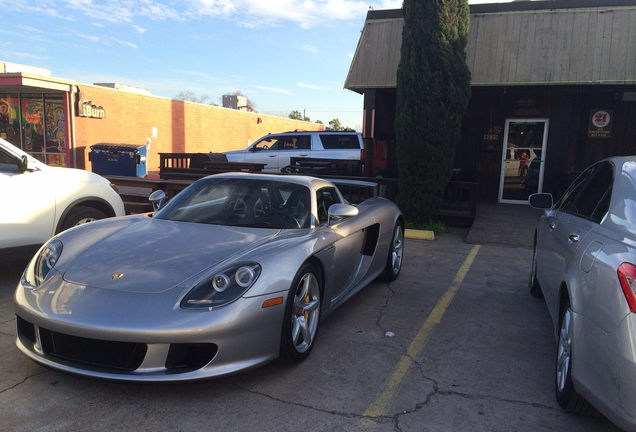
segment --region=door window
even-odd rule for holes
[[[279,150],[279,137],[270,137],[261,140],[252,147],[256,151],[270,151]]]
[[[288,136],[280,137],[278,142],[278,146],[280,150],[292,151],[295,150],[310,150],[310,135],[301,135],[299,136]]]
[[[613,169],[610,163],[606,162],[592,166],[582,173],[571,187],[567,190],[562,199],[558,204],[561,211],[578,216],[593,220],[599,224],[609,209],[613,180]]]
[[[9,172],[17,172],[19,171],[18,167],[18,163],[15,157],[5,152],[4,150],[0,149],[0,171]]]
[[[338,194],[334,187],[326,187],[318,190],[317,193],[317,208],[319,224],[327,223],[328,219],[328,210],[331,205],[341,202]]]

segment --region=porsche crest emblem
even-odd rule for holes
[[[111,276],[111,280],[116,280],[124,276],[124,274],[122,273],[115,273]]]

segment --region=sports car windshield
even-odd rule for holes
[[[308,188],[297,184],[256,179],[218,178],[206,178],[195,182],[175,197],[162,209],[155,214],[153,218],[197,223],[236,226],[284,229],[299,228],[308,228],[310,224],[310,192]]]

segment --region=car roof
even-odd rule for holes
[[[234,172],[229,173],[221,173],[206,177],[207,178],[225,178],[248,179],[274,181],[302,185],[312,189],[315,189],[326,186],[335,186],[331,182],[318,178],[309,176],[295,175],[264,174],[260,173]]]
[[[312,131],[299,130],[295,131],[290,131],[275,133],[270,133],[264,136],[274,136],[287,135],[310,134],[325,134],[329,135],[334,134],[357,135],[361,135],[361,132],[353,131]]]

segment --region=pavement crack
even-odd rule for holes
[[[367,416],[362,414],[324,409],[298,402],[290,401],[276,397],[266,393],[250,389],[234,383],[228,383],[228,384],[248,393],[254,395],[264,397],[273,401],[287,405],[306,409],[325,414],[351,419],[368,420],[377,423],[388,423],[394,420],[392,416]]]
[[[4,321],[0,321],[0,325],[2,325],[12,321],[15,321],[15,316],[12,318]]]
[[[17,383],[11,386],[4,389],[0,390],[0,394],[4,394],[3,393],[11,390],[23,384],[28,380],[35,377],[52,372],[49,370],[44,370],[39,372],[25,377],[24,379]]]
[[[435,393],[442,396],[457,396],[468,399],[481,400],[485,400],[508,403],[518,405],[551,410],[559,411],[558,409],[552,406],[536,402],[531,402],[513,399],[503,398],[495,396],[490,395],[478,394],[470,394],[461,392],[446,390],[439,390]]]
[[[381,330],[383,335],[385,334],[386,330],[382,327],[381,323],[384,318],[386,310],[391,300],[396,294],[396,293],[392,288],[390,283],[386,283],[386,288],[389,294],[385,294],[385,301],[381,308],[380,307],[379,315],[375,323],[376,326]]]

